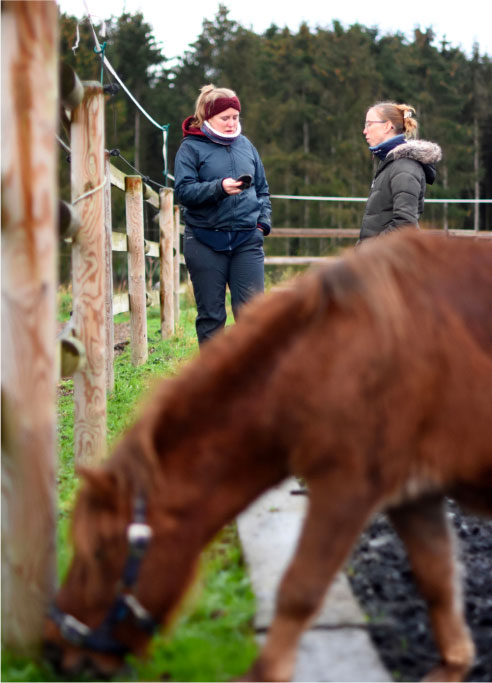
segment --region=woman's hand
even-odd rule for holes
[[[232,178],[225,178],[222,182],[222,186],[225,192],[230,195],[235,195],[240,193],[242,184],[243,183],[239,182]]]

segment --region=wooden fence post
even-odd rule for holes
[[[161,328],[162,338],[164,339],[174,334],[174,297],[173,293],[174,287],[173,258],[174,226],[173,201],[173,192],[171,188],[161,188],[160,193],[159,230],[160,236],[159,240],[160,248],[160,300]]]
[[[55,590],[56,426],[56,312],[58,219],[56,138],[58,114],[58,12],[56,2],[2,2],[2,353],[2,641],[4,646],[21,653],[32,654],[39,645],[47,606]]]
[[[104,98],[102,86],[96,82],[86,82],[84,86],[84,97],[80,105],[73,110],[71,125],[71,170],[72,204],[76,204],[81,220],[81,226],[72,242],[73,298],[72,324],[75,336],[85,346],[87,363],[74,373],[74,399],[75,409],[74,442],[75,459],[78,464],[94,465],[103,460],[106,453],[106,362],[105,295],[106,287],[104,201]]]
[[[131,360],[134,367],[145,363],[148,358],[146,296],[144,236],[143,189],[141,176],[126,176],[125,185],[126,220],[128,243],[128,281],[130,308],[130,334]]]
[[[180,221],[180,211],[179,206],[174,206],[174,262],[173,266],[174,270],[174,321],[176,325],[179,321],[180,313],[180,302],[179,298],[180,294]]]
[[[111,179],[110,158],[109,153],[105,152],[105,177],[106,181],[104,193],[105,225],[105,262],[106,278],[105,301],[105,321],[106,333],[105,337],[106,345],[106,385],[108,393],[114,391],[114,330],[113,307],[113,282],[112,259],[112,216],[111,193]]]

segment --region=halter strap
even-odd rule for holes
[[[118,641],[112,633],[113,628],[130,616],[139,628],[151,636],[159,626],[159,622],[144,608],[136,597],[128,590],[137,582],[141,562],[146,552],[153,534],[151,527],[146,522],[146,502],[144,497],[140,494],[135,497],[132,523],[128,526],[127,533],[129,551],[123,572],[122,583],[127,592],[121,592],[117,595],[104,620],[98,627],[92,629],[71,615],[63,612],[54,603],[49,610],[49,616],[59,628],[64,639],[76,646],[102,652],[123,655],[129,651],[129,647]]]

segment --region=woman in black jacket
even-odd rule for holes
[[[202,343],[225,325],[226,318],[225,297],[227,284],[230,288],[232,309],[235,319],[241,305],[254,295],[264,290],[264,261],[263,240],[270,230],[271,206],[268,187],[263,166],[257,151],[250,141],[242,135],[239,119],[241,105],[234,91],[224,88],[217,88],[212,84],[203,87],[196,102],[195,113],[183,122],[184,137],[175,159],[175,194],[177,202],[182,205],[185,224],[184,243],[184,257],[192,281],[197,310],[196,328],[199,343]]]
[[[379,235],[407,225],[418,226],[418,222],[423,210],[426,186],[434,182],[436,175],[435,163],[441,159],[441,150],[438,144],[422,140],[412,140],[417,134],[418,126],[414,108],[406,104],[398,104],[391,102],[383,102],[375,105],[367,111],[363,133],[373,155],[379,159],[379,164],[376,170],[361,227],[360,240]]]

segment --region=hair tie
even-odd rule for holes
[[[404,119],[411,118],[412,118],[412,111],[409,109],[408,109],[404,111],[403,117]]]

